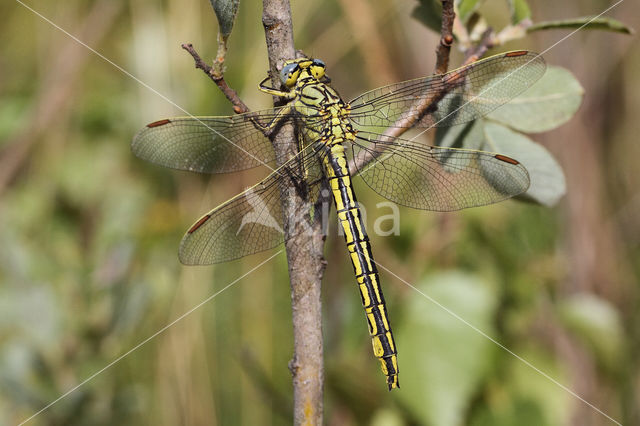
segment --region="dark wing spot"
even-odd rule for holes
[[[525,55],[529,52],[525,50],[521,50],[517,51],[507,52],[505,55],[505,57],[516,57]]]
[[[193,233],[194,232],[202,226],[206,221],[210,219],[211,215],[207,214],[197,221],[187,232],[189,234]]]
[[[495,157],[497,159],[504,162],[515,165],[519,165],[520,163],[516,160],[504,155],[498,154],[496,154]]]
[[[169,119],[162,119],[164,120],[159,120],[151,123],[147,125],[148,128],[152,128],[157,127],[164,125],[165,125],[171,122]]]

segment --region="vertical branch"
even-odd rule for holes
[[[323,352],[321,318],[321,281],[325,264],[322,253],[324,242],[320,221],[315,221],[309,230],[307,217],[309,213],[308,203],[301,194],[289,187],[284,186],[280,188],[283,205],[285,238],[291,288],[294,341],[294,352],[290,367],[293,377],[294,407],[294,425],[322,425],[323,395]],[[273,87],[280,87],[278,66],[282,66],[284,61],[295,57],[290,6],[288,0],[263,0],[263,19]],[[297,150],[297,143],[292,124],[287,124],[282,127],[275,137],[276,157],[277,164],[281,165],[293,156]]]
[[[437,74],[443,74],[447,72],[451,47],[454,40],[452,30],[455,17],[453,0],[442,0],[442,10],[441,37],[436,53],[437,57],[435,72]]]

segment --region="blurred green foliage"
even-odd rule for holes
[[[286,258],[281,254],[169,328],[163,328],[276,252],[272,252],[213,267],[182,267],[175,255],[182,233],[196,217],[264,176],[264,170],[210,177],[165,170],[135,159],[128,150],[131,138],[146,122],[183,113],[18,4],[4,1],[0,73],[0,424],[18,424],[86,379],[92,379],[33,419],[29,424],[65,425],[150,424],[290,424],[291,384],[287,365],[292,353],[289,291]],[[640,232],[637,198],[637,95],[640,54],[625,57],[610,46],[620,36],[601,33],[567,40],[572,54],[548,52],[547,61],[564,65],[564,69],[550,67],[548,90],[556,85],[556,103],[525,102],[494,112],[482,128],[499,152],[519,158],[511,141],[520,141],[528,155],[545,157],[527,165],[530,172],[557,184],[559,166],[535,169],[538,164],[550,164],[552,150],[567,173],[567,200],[553,209],[515,201],[453,214],[439,214],[402,210],[399,237],[372,237],[377,259],[425,295],[416,292],[388,273],[381,274],[398,342],[401,390],[388,394],[373,358],[353,274],[334,223],[327,242],[324,290],[327,424],[540,425],[607,423],[605,418],[437,305],[443,306],[626,425],[639,422],[638,396]],[[215,56],[216,19],[208,2],[74,0],[33,5],[43,14],[188,111],[198,115],[231,114],[230,105],[178,45],[192,41],[205,59]],[[325,61],[334,86],[348,99],[366,90],[396,80],[431,74],[438,36],[410,17],[416,3],[372,1],[350,18],[354,2],[293,3],[297,47]],[[267,108],[272,100],[255,89],[268,68],[259,8],[247,1],[241,5],[228,46],[226,80],[253,109]],[[597,1],[564,2],[567,12],[532,1],[525,10],[548,21],[600,11],[605,5]],[[509,26],[508,2],[463,2],[469,23],[475,13]],[[561,130],[535,136],[546,148],[518,132],[546,131],[567,121],[574,114],[583,90],[566,69],[577,75],[591,99]],[[358,199],[369,208],[369,226],[375,220],[378,197],[357,181]],[[542,50],[558,39],[536,34],[509,47]],[[553,190],[531,198],[552,205],[561,194],[557,185],[547,185]],[[627,1],[627,14],[638,13],[638,6]],[[453,51],[452,64],[461,64],[463,56]]]

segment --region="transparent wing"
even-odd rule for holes
[[[485,115],[514,98],[536,82],[545,73],[546,65],[542,57],[535,53],[524,51],[514,51],[493,56],[441,75],[437,75],[401,82],[369,91],[351,101],[351,119],[360,126],[409,128],[414,127],[428,128],[433,127],[446,127],[471,121]]]
[[[353,145],[355,167],[358,173],[371,188],[382,196],[398,204],[418,209],[437,211],[449,211],[495,203],[522,193],[529,188],[529,176],[527,170],[515,160],[502,155],[479,151],[440,147],[433,147],[402,139],[362,132],[357,137],[363,144],[356,141]]]
[[[318,197],[322,175],[316,154],[312,148],[308,148],[257,184],[212,210],[197,221],[187,232],[182,239],[179,250],[179,258],[182,263],[192,265],[200,265],[224,262],[272,248],[283,242],[283,215],[281,199],[281,184],[304,193],[308,202],[314,205]]]
[[[274,161],[274,152],[271,142],[260,127],[269,125],[276,118],[285,121],[294,115],[288,115],[285,108],[274,109],[231,116],[211,117],[183,117],[160,120],[149,124],[136,135],[132,143],[132,151],[138,157],[156,164],[171,168],[206,173],[222,173],[243,170]]]

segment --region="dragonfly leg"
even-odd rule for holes
[[[281,97],[290,100],[294,99],[296,96],[296,92],[292,90],[293,91],[281,91],[268,86],[266,84],[270,77],[268,76],[260,82],[258,86],[259,90],[272,95]]]

